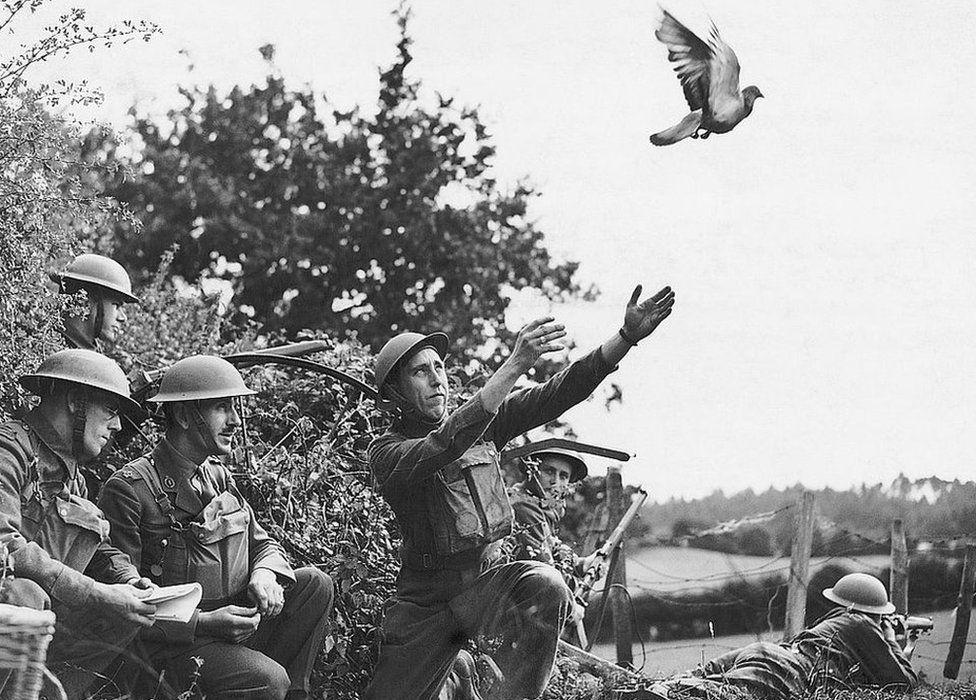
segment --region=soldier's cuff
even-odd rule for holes
[[[70,606],[81,606],[87,603],[94,590],[94,581],[88,577],[73,570],[63,564],[59,563],[60,567],[54,574],[48,586],[44,586],[52,599]]]

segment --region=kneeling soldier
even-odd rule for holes
[[[235,367],[219,357],[197,356],[180,360],[165,372],[157,394],[149,400],[162,404],[167,422],[165,436],[152,452],[122,468],[105,483],[99,502],[112,524],[112,539],[155,584],[170,585],[196,581],[203,586],[203,601],[189,623],[161,621],[144,638],[148,658],[155,667],[165,670],[171,685],[188,683],[195,667],[194,657],[202,660],[198,682],[208,698],[265,698],[306,697],[312,665],[326,630],[333,597],[332,579],[312,566],[292,571],[278,543],[259,525],[227,469],[213,457],[230,455],[233,437],[241,425],[236,398],[253,394]]]
[[[537,561],[519,561],[496,566],[500,540],[512,531],[513,513],[499,466],[499,452],[511,438],[559,417],[565,411],[588,397],[635,343],[650,334],[671,311],[674,295],[668,287],[641,304],[638,286],[626,308],[624,327],[599,347],[542,384],[510,393],[518,379],[544,354],[560,350],[564,329],[547,317],[528,324],[519,334],[510,356],[477,393],[452,413],[447,410],[448,383],[443,362],[449,340],[445,334],[402,333],[389,341],[377,356],[375,374],[382,401],[397,414],[390,431],[374,440],[368,451],[369,464],[379,489],[394,510],[402,536],[396,598],[384,621],[384,640],[374,678],[365,696],[372,700],[435,698],[463,644],[483,633],[505,641],[492,655],[505,678],[491,689],[494,698],[534,698],[542,694],[552,670],[559,634],[571,610],[571,594],[555,568]]]
[[[43,361],[37,371],[20,378],[21,385],[42,399],[23,421],[10,421],[0,425],[0,537],[11,549],[16,578],[4,583],[3,601],[40,609],[52,607],[57,615],[57,631],[48,652],[48,660],[63,683],[70,699],[79,696],[124,650],[141,626],[152,625],[155,608],[138,600],[149,586],[127,556],[107,542],[108,522],[87,496],[87,487],[79,465],[95,458],[120,428],[119,412],[140,412],[139,406],[130,400],[128,383],[122,370],[110,359],[91,350],[69,349],[55,353]]]

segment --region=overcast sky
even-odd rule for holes
[[[969,346],[976,337],[976,247],[972,219],[976,170],[976,139],[970,127],[976,107],[976,4],[971,2],[871,1],[796,2],[708,0],[707,11],[740,57],[743,84],[758,84],[766,98],[734,133],[656,150],[646,137],[682,118],[687,109],[663,47],[652,36],[660,12],[654,1],[618,2],[419,0],[414,3],[412,74],[423,79],[425,87],[479,105],[497,145],[496,171],[503,183],[528,175],[542,193],[530,209],[556,254],[581,261],[580,280],[602,288],[599,302],[556,310],[584,349],[616,330],[632,284],[675,287],[678,299],[673,317],[626,359],[613,379],[623,386],[625,401],[607,414],[596,401],[567,414],[582,437],[638,454],[625,468],[625,480],[644,483],[655,499],[796,483],[838,486],[890,480],[899,474],[971,479],[976,465],[976,357]],[[265,71],[256,47],[269,42],[277,45],[277,65],[293,85],[308,84],[342,106],[373,105],[379,68],[393,58],[396,28],[386,2],[128,1],[125,14],[157,21],[165,34],[157,39],[51,65],[49,75],[88,78],[107,93],[99,117],[121,125],[131,104],[155,114],[180,103],[175,86],[192,82],[222,86],[260,81]],[[695,29],[705,30],[706,5],[676,0],[666,5]],[[89,0],[90,19],[117,20],[119,3]]]

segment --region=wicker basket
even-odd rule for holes
[[[44,679],[47,648],[53,636],[55,627],[55,614],[51,611],[42,611],[6,604],[0,604],[0,689],[0,698],[16,700],[37,700]]]

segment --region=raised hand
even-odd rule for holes
[[[534,320],[524,326],[518,333],[509,361],[523,372],[533,367],[542,355],[562,350],[564,346],[559,340],[566,335],[565,325],[554,322],[554,317],[544,317]]]
[[[638,303],[642,290],[642,285],[637,285],[626,307],[623,328],[625,339],[635,344],[652,333],[660,323],[670,315],[675,301],[675,294],[669,286],[664,287],[657,294],[642,302]]]

